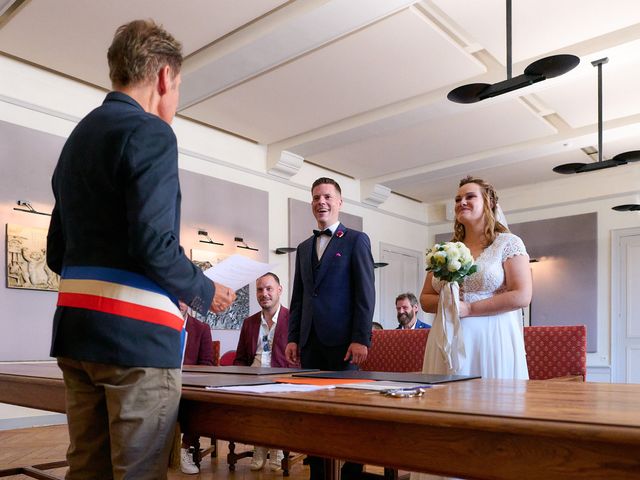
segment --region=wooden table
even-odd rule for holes
[[[619,479],[640,478],[640,385],[537,381],[472,380],[431,388],[423,398],[394,399],[353,390],[339,389],[305,393],[256,395],[217,392],[183,386],[182,415],[188,429],[202,435],[214,434],[218,438],[276,447],[318,455],[398,468],[471,478],[504,479]],[[6,365],[0,364],[0,402],[4,402],[56,411],[64,410],[62,382],[43,373],[40,378],[26,376],[25,372],[10,375]]]

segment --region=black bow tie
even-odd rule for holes
[[[332,235],[331,229],[319,230],[314,229],[313,232],[314,236],[317,237],[324,235],[331,237]]]

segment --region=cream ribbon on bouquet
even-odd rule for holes
[[[433,373],[448,374],[455,374],[459,372],[466,355],[463,341],[462,340],[462,328],[459,315],[459,285],[455,282],[442,282],[440,291],[437,312],[430,334],[435,336],[435,343],[440,353],[436,358],[436,364],[431,366]]]
[[[437,311],[429,336],[429,344],[436,345],[438,352],[426,351],[422,370],[438,374],[455,374],[459,372],[466,356],[462,335],[462,327],[459,314],[459,306],[460,284],[466,276],[473,274],[477,269],[469,250],[462,242],[447,242],[437,244],[428,251],[426,257],[427,270],[432,272],[433,276],[440,280],[439,284],[440,290]]]

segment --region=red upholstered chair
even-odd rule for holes
[[[367,359],[361,366],[361,370],[387,372],[421,372],[427,340],[430,329],[416,329],[414,330],[376,330],[372,331],[371,345]]]
[[[213,365],[215,366],[219,366],[220,364],[220,341],[218,340],[214,340],[212,341],[213,351]]]
[[[218,448],[217,447],[217,442],[215,436],[210,437],[211,442],[211,446],[209,448],[201,450],[200,451],[198,442],[198,449],[194,449],[198,452],[198,454],[194,453],[194,462],[199,465],[201,458],[209,454],[213,458],[217,457]],[[220,365],[220,340],[212,340],[213,362],[214,367]]]
[[[536,326],[524,327],[524,339],[529,375],[531,380],[560,379],[575,379],[584,381],[586,377],[586,326],[581,325],[573,326]]]
[[[235,349],[224,353],[220,358],[220,366],[232,366],[235,359],[236,353]]]
[[[400,330],[372,330],[371,346],[366,360],[359,369],[366,371],[391,372],[420,372],[422,369],[427,339],[430,329]],[[366,478],[380,478],[386,480],[398,480],[398,470],[388,467],[384,467],[384,476],[367,473]]]

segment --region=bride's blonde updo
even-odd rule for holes
[[[482,179],[467,176],[460,181],[459,188],[470,183],[475,183],[480,187],[483,200],[483,210],[485,222],[485,230],[484,232],[487,246],[493,243],[498,233],[502,233],[509,232],[508,228],[499,222],[496,218],[496,209],[498,202],[498,196],[493,186]],[[464,241],[465,235],[465,229],[464,225],[458,222],[456,217],[454,225],[454,235],[452,241]]]

